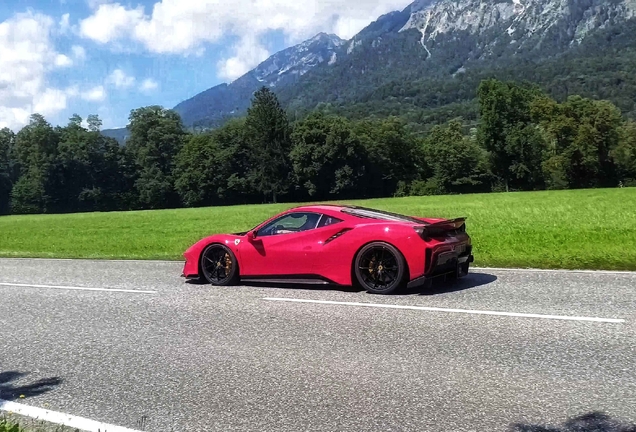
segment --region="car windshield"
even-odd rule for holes
[[[347,207],[341,210],[344,213],[350,214],[358,217],[365,218],[394,221],[399,222],[412,222],[420,224],[423,224],[424,222],[418,219],[408,216],[400,214],[373,209],[371,209],[360,207]]]

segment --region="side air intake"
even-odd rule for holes
[[[343,229],[330,237],[324,242],[325,245],[333,241],[341,236],[347,232],[351,230],[351,228],[345,228],[347,229]]]

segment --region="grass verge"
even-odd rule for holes
[[[477,266],[623,270],[636,270],[636,188],[552,191],[449,196],[395,198],[345,202],[414,215],[437,217],[468,216],[468,230],[474,241]],[[209,234],[247,230],[280,211],[298,204],[273,204],[191,209],[58,215],[0,216],[0,257],[92,258],[99,259],[157,259],[180,260],[186,247]]]
[[[0,432],[79,432],[79,430],[74,428],[70,428],[41,421],[31,419],[27,419],[21,416],[11,415],[7,416],[0,413]]]
[[[8,419],[0,417],[0,432],[28,432],[21,428],[18,424],[8,420]]]

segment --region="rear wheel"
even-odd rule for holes
[[[235,284],[238,279],[238,264],[236,257],[230,249],[223,245],[219,244],[212,244],[205,249],[201,255],[200,264],[202,275],[204,280],[213,285],[220,286],[225,286]]]
[[[356,278],[360,285],[370,293],[379,294],[389,294],[394,292],[403,285],[405,272],[405,262],[400,252],[394,246],[381,242],[374,242],[363,247],[358,253],[354,262],[354,269]]]

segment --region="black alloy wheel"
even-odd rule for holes
[[[201,255],[200,266],[204,280],[213,285],[220,286],[224,286],[231,285],[237,282],[238,268],[238,264],[235,256],[231,250],[225,246],[220,244],[212,244],[205,249]]]
[[[390,294],[402,287],[404,281],[405,271],[405,263],[402,255],[394,246],[381,242],[374,242],[363,247],[357,255],[354,264],[356,277],[361,286],[369,292],[376,294]]]

